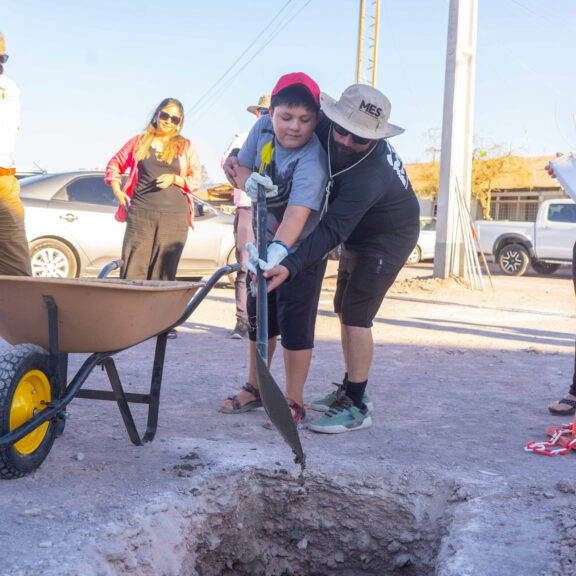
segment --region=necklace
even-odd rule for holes
[[[371,154],[378,144],[376,141],[373,146],[369,149],[363,157],[350,166],[335,173],[332,172],[331,155],[331,150],[330,146],[332,133],[332,124],[329,129],[327,152],[328,150],[328,159],[329,179],[325,189],[326,195],[324,205],[322,209],[320,218],[322,218],[328,209],[328,203],[332,190],[334,178],[350,170],[358,165],[366,159]]]

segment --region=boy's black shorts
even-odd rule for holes
[[[281,335],[281,345],[288,350],[299,350],[310,349],[314,347],[314,340],[315,324],[319,298],[327,261],[325,259],[299,273],[293,280],[282,285],[268,294],[268,338]],[[251,277],[248,284],[247,307],[249,326],[249,337],[251,341],[256,341],[257,311],[257,303],[249,288],[252,282]]]
[[[343,251],[339,264],[336,292],[334,298],[334,311],[341,315],[343,325],[370,328],[388,290],[395,280],[403,266],[387,263],[381,256],[359,254]]]

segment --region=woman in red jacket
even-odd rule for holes
[[[184,119],[183,106],[177,99],[167,98],[159,104],[144,132],[128,141],[124,146],[108,163],[105,179],[107,184],[111,185],[120,205],[114,218],[127,223],[122,250],[123,265],[120,278],[133,279],[174,280],[183,248],[187,238],[188,226],[193,227],[194,206],[192,193],[199,188],[201,181],[201,165],[195,148],[189,141],[180,135]],[[129,170],[129,175],[125,188],[121,189],[121,176]]]

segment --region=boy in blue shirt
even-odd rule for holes
[[[269,243],[267,262],[259,264],[266,269],[275,266],[312,232],[320,220],[327,180],[327,157],[314,131],[319,118],[319,86],[303,72],[281,76],[272,93],[270,115],[262,118],[255,124],[239,154],[236,182],[255,202],[258,184],[262,184],[267,192],[267,239]],[[287,287],[282,286],[268,295],[269,362],[273,356],[277,337],[281,334],[286,376],[286,396],[297,424],[304,418],[303,391],[312,356],[316,312],[326,265],[326,259],[311,266]],[[250,293],[246,299],[249,320],[250,356],[248,381],[236,395],[228,398],[221,408],[222,413],[234,414],[246,412],[262,405],[257,385],[255,361],[256,355],[256,298]],[[248,248],[253,262],[257,260],[254,246]]]

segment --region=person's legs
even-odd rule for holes
[[[361,429],[371,426],[372,422],[368,405],[370,401],[365,392],[373,356],[372,323],[388,290],[396,278],[402,266],[387,263],[381,257],[344,254],[338,279],[337,291],[334,301],[335,311],[340,315],[343,353],[346,367],[346,376],[339,394],[323,416],[309,426],[312,431],[327,433],[338,433]]]
[[[189,226],[189,217],[188,213],[158,213],[155,215],[157,224],[152,249],[148,279],[153,280],[175,280],[178,266],[187,238]]]
[[[281,286],[277,289],[278,295],[278,321],[281,332],[284,355],[286,382],[285,396],[303,407],[303,391],[309,370],[312,356],[317,310],[327,261],[323,260],[301,272],[289,284]]]
[[[126,223],[126,229],[123,241],[122,252],[122,259],[124,263],[120,273],[120,278],[134,280],[134,279],[143,280],[148,279],[149,269],[156,228],[156,225],[152,218],[153,213],[133,207],[128,212]]]
[[[30,258],[24,223],[24,208],[19,196],[20,187],[17,179],[11,175],[0,176],[0,275],[32,276]]]
[[[247,207],[237,207],[236,211],[234,224],[235,234],[235,251],[236,261],[241,265],[241,269],[236,273],[235,282],[236,316],[237,320],[236,327],[231,335],[242,338],[247,333],[248,321],[248,317],[246,309],[246,300],[247,296],[246,287],[246,281],[247,273],[246,269],[247,253],[245,249],[246,244],[254,241],[254,236],[252,228],[252,217],[251,208]]]
[[[244,387],[237,393],[233,396],[227,398],[221,406],[220,411],[224,413],[241,413],[247,411],[244,407],[248,404],[260,400],[258,392],[258,385],[256,364],[257,300],[248,290],[247,299],[247,312],[249,323],[249,365],[247,381]],[[278,327],[276,307],[276,293],[274,292],[268,294],[268,367],[270,368],[276,347],[278,332]],[[258,407],[257,403],[252,405],[254,408]],[[248,280],[248,289],[251,281],[252,280]]]
[[[575,347],[574,368],[573,372],[572,383],[568,393],[560,400],[549,404],[548,409],[551,414],[563,416],[573,415],[576,411],[576,342]],[[573,246],[572,276],[575,293],[576,293],[576,242]]]
[[[286,389],[285,393],[286,397],[300,405],[304,405],[303,398],[303,391],[311,363],[312,355],[312,349],[296,350],[290,350],[283,348],[286,379]]]

